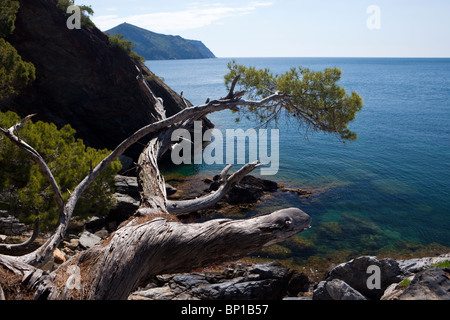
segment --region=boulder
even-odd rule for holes
[[[0,217],[0,234],[6,235],[7,236],[11,236],[20,235],[27,231],[27,229],[28,229],[26,225],[22,223],[15,217],[6,213],[3,213]]]
[[[450,268],[431,268],[417,273],[412,281],[401,294],[395,298],[399,300],[450,300]]]
[[[106,222],[106,219],[102,216],[99,215],[91,217],[85,224],[85,227],[87,230],[91,232],[95,232],[103,228]]]
[[[445,254],[435,257],[431,257],[419,258],[404,260],[398,260],[399,265],[401,269],[402,269],[407,273],[417,273],[424,270],[429,267],[438,263],[450,260],[450,253],[446,254]]]
[[[136,212],[139,208],[140,201],[136,198],[129,196],[131,195],[116,193],[112,196],[115,200],[115,204],[110,210],[108,217],[108,222],[114,221],[119,222],[118,225],[123,221],[127,219]]]
[[[132,197],[139,197],[138,184],[137,178],[135,177],[130,176],[116,175],[115,178],[115,188],[117,193],[124,194],[128,195]]]
[[[339,265],[330,271],[325,281],[331,281],[335,279],[338,279],[343,281],[351,287],[356,290],[364,296],[370,299],[378,300],[382,297],[384,292],[391,284],[400,282],[404,276],[403,272],[396,261],[392,259],[387,259],[377,260],[376,257],[364,256]],[[367,281],[371,274],[367,272],[370,266],[376,266],[380,268],[381,275],[380,276],[381,284],[380,289],[370,289],[367,285]]]
[[[79,243],[83,248],[87,249],[92,247],[99,243],[102,239],[99,237],[93,234],[88,231],[84,231],[81,235],[79,239]]]
[[[66,260],[65,256],[63,252],[57,248],[53,253],[54,261],[57,264],[61,264],[65,262]]]
[[[177,191],[177,189],[171,185],[167,183],[165,184],[166,192],[167,196],[170,196],[176,193]]]
[[[197,273],[157,276],[157,283],[148,288],[134,293],[130,298],[140,300],[144,299],[165,300],[172,299],[195,300],[280,300],[287,294],[290,281],[294,280],[290,290],[289,294],[297,295],[297,290],[306,287],[299,285],[299,279],[305,280],[302,276],[293,272],[288,268],[276,262],[260,264],[243,264],[239,263],[220,272]],[[293,278],[294,273],[296,278]]]
[[[313,294],[313,300],[367,300],[363,295],[351,287],[343,281],[338,279],[334,279],[330,281],[324,281],[320,282],[317,288]]]
[[[289,282],[287,288],[287,295],[292,296],[290,297],[295,297],[301,292],[306,292],[308,291],[310,286],[310,282],[308,276],[298,271],[294,270],[291,274]]]

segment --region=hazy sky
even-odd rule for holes
[[[103,31],[125,22],[159,33],[178,35],[188,39],[201,40],[217,57],[450,57],[450,0],[444,0],[315,0],[261,0],[257,1],[241,0],[194,1],[178,0],[155,1],[149,0],[76,0],[76,4],[91,5],[95,12],[92,21]]]

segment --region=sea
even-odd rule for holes
[[[228,72],[227,65],[232,60],[249,67],[266,68],[277,74],[283,73],[293,67],[303,66],[315,71],[335,66],[343,71],[339,84],[349,92],[355,91],[364,99],[364,105],[349,128],[358,134],[358,140],[344,143],[335,136],[306,130],[289,121],[280,121],[276,127],[279,131],[279,169],[277,175],[260,177],[275,181],[286,187],[313,190],[313,196],[306,198],[291,192],[278,192],[266,197],[260,203],[231,218],[247,218],[253,215],[290,207],[300,208],[312,217],[311,229],[277,246],[273,252],[266,252],[267,257],[275,256],[295,263],[305,259],[343,253],[347,256],[367,254],[373,255],[404,250],[413,252],[425,247],[450,247],[450,59],[406,58],[219,58],[202,60],[147,61],[146,65],[176,92],[180,93],[194,105],[203,104],[207,98],[217,99],[227,95],[223,76]],[[236,122],[236,115],[229,111],[221,111],[207,116],[219,130],[256,128],[256,121],[246,119]],[[171,166],[165,173],[176,173],[190,179],[216,175],[225,165],[191,165]],[[253,175],[260,176],[257,169]]]

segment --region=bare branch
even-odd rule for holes
[[[6,300],[4,293],[0,284],[0,301],[2,301]]]
[[[230,164],[226,166],[221,172],[219,176],[220,176],[220,182],[223,183],[227,180],[227,176],[229,171],[231,170],[232,166],[231,164]]]
[[[163,120],[153,123],[137,131],[131,136],[125,140],[109,155],[94,168],[91,175],[88,176],[76,187],[68,201],[67,205],[72,208],[82,194],[92,181],[94,181],[107,166],[121,155],[132,145],[150,133],[161,131],[170,127],[171,126],[180,126],[185,121],[193,118],[199,115],[205,116],[209,113],[235,108],[239,106],[245,105],[260,106],[280,98],[282,95],[277,93],[260,101],[240,100],[235,101],[235,100],[212,101],[207,104],[187,108],[172,116]]]
[[[60,217],[64,217],[64,203],[61,192],[57,183],[53,175],[42,156],[34,149],[18,137],[16,133],[18,129],[22,127],[34,115],[29,115],[23,119],[21,123],[17,124],[6,130],[4,129],[1,130],[9,139],[21,149],[28,153],[39,166],[47,179],[51,185],[58,208],[58,212]]]
[[[234,93],[235,87],[241,76],[242,75],[238,75],[233,79],[228,95],[223,99],[232,99],[234,95]]]
[[[14,132],[30,119],[31,116],[26,117],[20,124],[14,126],[7,130],[1,129],[2,132],[14,143],[29,154],[39,165],[52,187],[58,207],[59,219],[56,230],[46,243],[35,251],[22,257],[15,257],[20,261],[35,266],[41,266],[51,255],[55,249],[61,242],[66,232],[68,224],[72,215],[78,200],[90,184],[102,173],[104,169],[121,155],[132,145],[150,133],[161,132],[181,126],[189,122],[189,120],[213,112],[229,109],[234,109],[243,105],[249,105],[256,106],[265,104],[280,98],[282,96],[277,93],[260,101],[251,101],[239,99],[243,93],[240,92],[234,95],[233,99],[219,100],[212,101],[207,104],[187,108],[172,116],[151,124],[142,128],[126,139],[111,153],[105,158],[94,168],[90,172],[76,188],[72,192],[66,204],[64,204],[61,192],[50,170],[44,160],[38,152],[19,138]],[[214,204],[222,193],[219,192],[207,199],[209,203]],[[231,184],[232,179],[218,190],[225,193]],[[189,207],[196,204],[192,202],[185,204]],[[173,205],[171,207],[176,211]]]
[[[205,196],[189,200],[173,201],[167,200],[167,211],[171,214],[180,215],[211,207],[219,201],[238,183],[247,175],[255,169],[263,165],[257,161],[243,166],[243,167],[228,178],[226,176],[232,165],[227,166],[222,172],[220,176],[221,176],[222,185],[215,191]]]
[[[34,242],[34,241],[37,237],[39,233],[39,228],[40,222],[39,217],[35,219],[34,224],[33,232],[31,237],[24,242],[20,244],[0,244],[0,248],[8,250],[11,250],[11,254],[18,250],[26,247],[32,243]]]

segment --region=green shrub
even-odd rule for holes
[[[19,2],[11,0],[2,0],[0,4],[0,37],[5,37],[11,34],[14,30],[14,25],[16,17],[16,14],[19,8]]]
[[[1,38],[0,39],[0,101],[4,100],[14,95],[18,94],[21,89],[32,83],[35,79],[35,69],[33,64],[28,62],[24,62],[14,47],[9,44],[8,42]]]
[[[446,260],[435,264],[429,267],[432,268],[450,268],[450,261],[448,260]]]
[[[89,16],[93,16],[94,12],[91,6],[81,5],[77,5],[80,9],[81,13],[81,26],[83,27],[89,25],[95,26],[94,25],[94,23],[90,20]],[[58,8],[62,10],[66,15],[67,13],[67,8],[72,5],[76,5],[74,0],[58,0],[57,5]]]
[[[404,280],[400,282],[398,286],[402,288],[406,288],[410,283],[411,285],[412,280],[411,280],[407,278],[405,279]]]
[[[58,218],[57,209],[52,190],[47,180],[30,156],[21,150],[5,137],[0,135],[0,208],[20,217],[25,223],[30,223],[39,215],[43,229],[52,229]],[[89,172],[91,165],[95,167],[111,151],[94,149],[85,146],[82,140],[75,138],[75,130],[68,125],[58,130],[54,124],[46,123],[39,121],[35,123],[29,121],[19,132],[19,137],[36,149],[46,161],[58,184],[65,200],[70,196],[69,192],[75,188]],[[106,214],[113,203],[112,196],[114,185],[114,177],[121,168],[120,161],[115,161],[91,184],[79,201],[73,216],[86,217],[95,214]],[[0,127],[7,128],[21,121],[19,116],[12,112],[0,113]]]
[[[22,89],[33,81],[35,80],[35,69],[32,63],[24,62],[14,47],[3,38],[13,33],[16,14],[19,8],[19,1],[3,0],[0,4],[0,101],[4,101],[8,98],[17,94]]]
[[[116,47],[118,47],[125,51],[130,57],[141,62],[145,62],[145,58],[142,57],[133,51],[134,47],[135,47],[131,41],[124,39],[124,36],[119,34],[113,35],[109,35],[108,33],[109,38],[109,42],[111,46]]]

